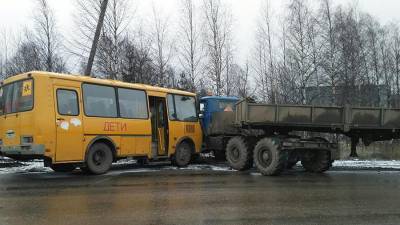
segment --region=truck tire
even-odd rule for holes
[[[259,141],[256,146],[254,150],[254,162],[257,168],[261,173],[262,175],[267,176],[274,176],[278,175],[282,172],[285,167],[286,162],[287,158],[287,152],[280,150],[280,145],[279,140],[268,138],[264,138]]]
[[[288,153],[288,157],[285,167],[287,169],[291,169],[296,165],[299,160],[297,152],[293,151]]]
[[[186,167],[191,162],[192,156],[192,150],[190,146],[187,142],[181,142],[176,149],[175,153],[172,158],[172,163],[174,166],[181,167]]]
[[[249,147],[248,148],[248,144],[243,137],[234,137],[229,140],[229,141],[226,148],[226,159],[231,167],[236,170],[241,171],[247,170],[251,168],[253,166],[252,153]]]
[[[106,173],[111,167],[113,160],[113,154],[109,146],[104,143],[94,143],[90,148],[87,154],[86,161],[86,169],[91,173],[97,175]]]
[[[72,164],[53,164],[49,167],[56,172],[73,172],[71,171],[75,170],[76,166]]]
[[[302,165],[306,171],[314,173],[322,173],[330,169],[332,165],[331,155],[329,151],[323,150],[318,150],[314,151],[307,151],[301,161]]]

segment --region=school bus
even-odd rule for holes
[[[197,111],[195,94],[182,91],[138,84],[80,76],[33,71],[8,78],[2,82],[0,92],[0,137],[1,155],[18,160],[44,159],[44,165],[58,172],[67,172],[79,167],[83,170],[95,174],[101,174],[107,172],[110,168],[112,163],[120,159],[130,157],[140,160],[165,160],[170,159],[174,165],[182,167],[187,165],[200,151],[202,140],[202,133]]]

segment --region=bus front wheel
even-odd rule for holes
[[[97,143],[91,146],[86,158],[86,168],[90,173],[95,174],[97,175],[106,173],[111,167],[111,165],[113,161],[113,155],[111,150],[109,146],[103,143]]]
[[[192,152],[191,147],[187,142],[183,142],[179,144],[173,157],[172,158],[172,164],[179,167],[183,167],[187,166],[190,162],[192,158]]]

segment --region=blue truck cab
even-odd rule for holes
[[[208,96],[200,99],[200,112],[202,115],[202,123],[203,131],[206,132],[209,125],[212,120],[212,114],[216,112],[231,111],[235,110],[235,105],[240,99],[236,97],[228,97],[212,96]]]

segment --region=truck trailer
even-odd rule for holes
[[[356,147],[360,139],[367,146],[376,141],[382,141],[400,138],[400,109],[396,109],[365,107],[354,107],[347,105],[342,107],[324,106],[295,105],[261,104],[246,100],[241,100],[237,98],[217,97],[205,97],[200,100],[200,106],[204,136],[204,145],[203,152],[213,152],[217,159],[225,157],[231,168],[242,171],[249,169],[254,165],[264,175],[269,176],[278,175],[286,168],[292,168],[299,160],[307,172],[321,173],[330,169],[334,160],[338,158],[338,145],[329,141],[322,136],[309,138],[305,138],[295,134],[301,132],[316,132],[320,134],[341,134],[350,138],[352,155],[356,155]]]

